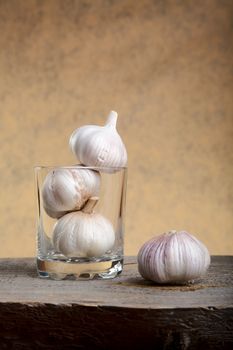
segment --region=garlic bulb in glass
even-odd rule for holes
[[[111,111],[106,122],[105,126],[90,125],[86,125],[79,128],[75,130],[72,134],[70,138],[70,146],[73,152],[82,164],[89,166],[111,167],[113,168],[122,167],[126,166],[127,160],[127,154],[126,149],[123,143],[121,138],[116,129],[117,115],[116,111]]]
[[[97,213],[92,212],[99,198],[94,197],[89,199],[83,210],[69,213],[60,218],[55,225],[53,233],[53,241],[56,252],[57,251],[68,257],[99,257],[108,251],[113,247],[115,240],[115,235],[113,227],[109,220]]]
[[[70,211],[79,210],[90,197],[98,195],[100,187],[100,174],[96,171],[80,167],[76,168],[57,168],[48,173],[43,184],[42,191],[43,205],[45,210],[48,215],[54,218],[58,218]]]
[[[190,281],[203,275],[208,269],[210,262],[210,256],[208,251],[204,244],[203,244],[192,235],[185,231],[177,232],[174,230],[153,238],[144,244],[139,251],[138,256],[138,267],[139,273],[145,278],[160,283],[181,283]]]

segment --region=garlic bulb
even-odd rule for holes
[[[98,198],[92,197],[87,203],[84,208],[80,211],[69,213],[60,218],[55,225],[53,233],[53,241],[55,250],[68,257],[99,257],[105,253],[113,247],[115,240],[115,235],[112,224],[108,220],[98,213],[93,213],[93,208],[97,202]]]
[[[117,112],[111,111],[106,122],[105,126],[87,125],[81,127],[74,131],[70,138],[70,146],[73,152],[82,164],[87,166],[110,167],[116,168],[125,166],[127,162],[127,154],[126,149],[116,129],[117,116]]]
[[[153,238],[144,244],[139,251],[138,256],[138,269],[143,278],[160,283],[176,283],[189,281],[199,277],[205,273],[209,266],[210,262],[210,256],[206,247],[198,240],[193,236],[185,231],[176,232],[174,230]]]
[[[92,170],[79,167],[80,168],[58,168],[53,170],[48,173],[43,184],[42,191],[43,206],[48,215],[54,218],[58,218],[70,211],[79,210],[91,196],[97,196],[100,188],[100,174],[97,172]]]

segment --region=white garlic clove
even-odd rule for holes
[[[139,251],[137,259],[138,259],[138,269],[143,278],[159,283],[182,283],[190,281],[204,275],[208,268],[210,263],[210,256],[208,251],[204,244],[202,243],[192,235],[185,231],[175,232],[177,231],[172,231],[153,238],[145,243],[144,244]]]
[[[117,171],[117,168],[126,166],[127,162],[127,154],[126,149],[122,140],[116,129],[117,115],[116,111],[111,111],[106,122],[105,126],[89,125],[83,126],[79,128],[74,131],[70,138],[70,146],[73,152],[81,163],[87,166],[93,166],[106,168],[110,167]]]
[[[60,218],[55,225],[53,233],[53,241],[55,250],[68,257],[99,257],[114,247],[115,237],[115,233],[112,225],[109,220],[97,213],[92,213],[93,207],[96,203],[96,199],[91,198],[87,203],[83,210],[75,212],[69,213]]]
[[[85,203],[90,197],[98,195],[100,188],[100,175],[98,172],[88,169],[79,167],[81,168],[61,168],[55,169],[48,173],[42,187],[42,196],[44,209],[48,215],[54,218],[58,218],[70,211],[76,210],[80,210]]]

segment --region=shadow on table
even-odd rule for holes
[[[196,290],[205,288],[210,287],[203,279],[199,279],[194,282],[188,282],[188,283],[173,285],[175,284],[159,284],[152,281],[146,280],[141,277],[130,277],[130,278],[117,282],[117,284],[119,284],[123,286],[135,287],[142,288],[149,288],[153,287],[157,289],[167,290],[171,290],[178,291],[176,290],[183,291],[194,291]]]

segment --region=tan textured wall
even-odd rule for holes
[[[72,164],[76,162],[68,148],[67,141],[74,128],[87,123],[102,123],[109,110],[114,109],[120,113],[118,128],[127,146],[129,157],[129,171],[126,230],[126,254],[136,254],[139,247],[146,239],[167,229],[187,229],[206,243],[212,254],[233,254],[233,127],[232,78],[232,1],[206,0],[189,1],[109,0],[84,1],[28,0],[0,1],[0,158],[1,190],[0,213],[0,256],[29,256],[35,254],[35,226],[33,168],[34,164]]]

